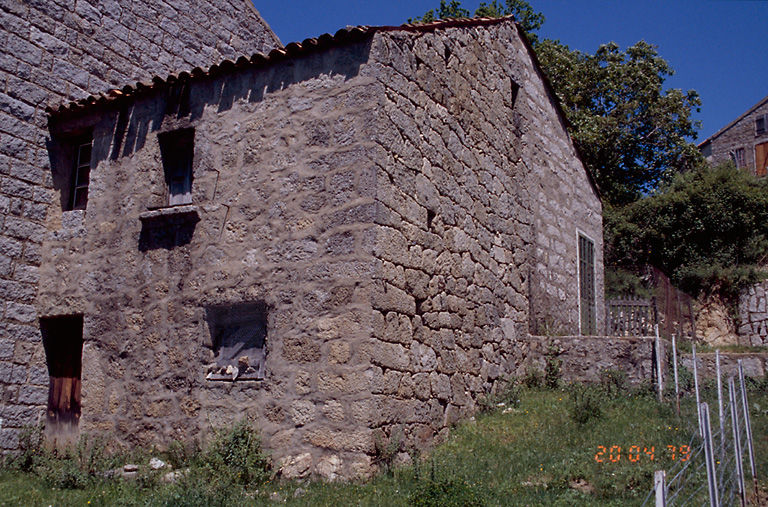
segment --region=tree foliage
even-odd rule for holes
[[[759,280],[768,255],[768,179],[758,179],[744,171],[737,170],[731,162],[714,168],[702,163],[693,170],[678,174],[656,194],[621,208],[606,206],[604,215],[606,240],[606,264],[630,266],[646,263],[661,267],[678,287],[694,295],[716,293],[733,299],[742,288]]]
[[[440,0],[440,6],[436,9],[430,9],[422,16],[408,19],[408,23],[428,23],[439,19],[458,18],[466,18],[470,16],[470,12],[467,10],[461,7],[461,2],[457,0],[451,0],[449,4],[444,0]]]
[[[505,0],[505,4],[503,7],[497,0],[494,0],[488,4],[481,2],[474,15],[478,17],[486,17],[493,18],[512,15],[523,30],[527,35],[530,41],[535,44],[538,40],[536,32],[543,25],[545,18],[543,14],[535,11],[529,3],[524,0]]]
[[[641,41],[623,51],[614,43],[601,45],[594,55],[572,50],[557,41],[544,40],[535,47],[544,71],[548,76],[572,126],[572,135],[581,152],[585,164],[594,177],[606,201],[614,206],[635,201],[669,178],[674,173],[692,168],[700,158],[698,149],[686,139],[696,136],[695,126],[690,113],[700,105],[699,95],[694,91],[683,92],[679,89],[663,90],[664,80],[674,72],[651,44]]]

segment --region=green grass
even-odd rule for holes
[[[290,505],[548,505],[640,505],[652,487],[654,470],[669,470],[680,457],[677,451],[674,462],[667,445],[678,447],[689,443],[695,422],[691,397],[683,399],[684,419],[678,419],[671,403],[659,405],[649,390],[637,391],[566,387],[556,390],[525,388],[519,392],[520,402],[517,407],[505,406],[454,427],[449,440],[418,460],[415,466],[380,474],[368,482],[340,484],[281,482],[261,482],[257,484],[214,483],[202,467],[183,484],[170,486],[147,480],[141,484],[99,479],[83,489],[54,489],[38,475],[13,471],[0,472],[0,505],[248,505],[269,503],[269,496],[275,492]],[[764,382],[751,382],[750,401],[759,477],[768,477],[768,392]],[[627,454],[631,445],[640,450],[654,448],[654,459],[633,447],[632,461]],[[595,461],[599,446],[604,446],[603,463]],[[306,491],[300,498],[292,496],[298,486]],[[708,390],[705,395],[715,408],[716,400]],[[621,447],[621,457],[617,460],[617,446]],[[614,463],[608,457],[613,446]],[[587,418],[585,412],[599,415]],[[711,418],[717,419],[716,407]]]

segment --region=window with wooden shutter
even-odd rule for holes
[[[755,160],[756,164],[755,169],[755,174],[760,177],[761,176],[765,176],[768,172],[768,142],[764,142],[755,146]]]
[[[595,278],[594,242],[583,235],[579,234],[578,238],[579,286],[580,328],[580,334],[585,335],[592,335],[596,334],[596,313]]]
[[[192,202],[192,172],[194,140],[194,129],[188,128],[163,133],[158,136],[166,182],[168,189],[168,202],[169,206],[189,204]]]
[[[41,331],[49,374],[49,393],[47,407],[47,429],[54,433],[66,429],[66,426],[76,426],[81,416],[81,382],[83,331],[83,316],[79,315],[40,318]]]

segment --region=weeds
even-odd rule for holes
[[[454,478],[436,480],[430,479],[420,484],[417,488],[409,497],[409,505],[416,507],[469,507],[486,505],[476,488],[465,480]]]
[[[600,387],[610,396],[614,396],[627,391],[629,386],[627,372],[613,369],[605,369],[600,374]]]
[[[602,408],[602,397],[600,392],[592,386],[577,384],[573,384],[570,389],[570,393],[572,404],[570,415],[571,419],[579,425],[583,425],[593,419],[597,420],[601,419],[603,415]]]
[[[398,427],[392,430],[389,438],[380,430],[374,433],[374,455],[373,462],[384,469],[387,473],[391,473],[394,461],[400,449],[403,439],[402,429]]]
[[[560,386],[562,373],[561,369],[562,363],[558,356],[562,353],[562,349],[551,341],[547,346],[545,354],[544,384],[547,388],[556,389]]]
[[[220,482],[226,484],[251,485],[258,485],[267,481],[271,473],[271,465],[269,457],[262,450],[260,437],[254,426],[248,421],[244,419],[236,423],[232,428],[218,431],[214,439],[206,451],[201,454],[198,466],[201,472],[214,482]]]
[[[481,413],[488,413],[500,406],[504,406],[519,407],[521,400],[522,388],[517,379],[512,378],[510,379],[504,379],[498,382],[495,391],[479,398],[478,403],[479,409]]]

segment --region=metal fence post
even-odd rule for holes
[[[695,395],[696,401],[696,406],[700,408],[700,398],[698,376],[698,372],[696,352],[696,346],[693,342],[692,349],[693,370],[694,380]],[[698,420],[699,434],[703,439],[704,433],[703,435],[702,427],[701,412],[697,410]]]
[[[744,507],[746,504],[743,465],[743,458],[741,453],[740,434],[736,405],[736,394],[734,382],[734,378],[730,377],[728,381],[729,397],[732,428],[734,447],[734,454],[737,479],[737,484],[741,506]]]
[[[719,507],[719,503],[717,481],[713,451],[713,447],[709,414],[709,409],[707,403],[701,403],[699,406],[699,412],[702,425],[704,441],[706,464],[710,504],[711,507]]]
[[[679,389],[678,372],[677,355],[676,342],[676,338],[675,334],[672,334],[672,342],[673,362],[674,382],[675,390],[676,408],[676,412],[679,417],[680,414],[680,402]]]
[[[656,470],[654,476],[655,505],[657,507],[666,507],[666,493],[665,474],[665,470]]]
[[[663,402],[663,384],[662,373],[661,350],[661,340],[660,340],[658,324],[654,325],[655,331],[656,360],[657,377],[658,389],[658,396],[659,402]]]
[[[716,369],[717,381],[719,425],[721,456],[721,463],[724,462],[725,451],[724,446],[724,440],[725,436],[724,429],[724,411],[722,391],[721,371],[720,354],[719,349],[716,349]]]
[[[742,360],[738,359],[738,372],[741,391],[742,405],[745,423],[745,430],[747,441],[747,446],[756,498],[759,494],[758,481],[756,474],[756,468],[754,459],[753,442],[751,428],[751,423],[747,395],[747,391],[745,385],[744,374]]]

